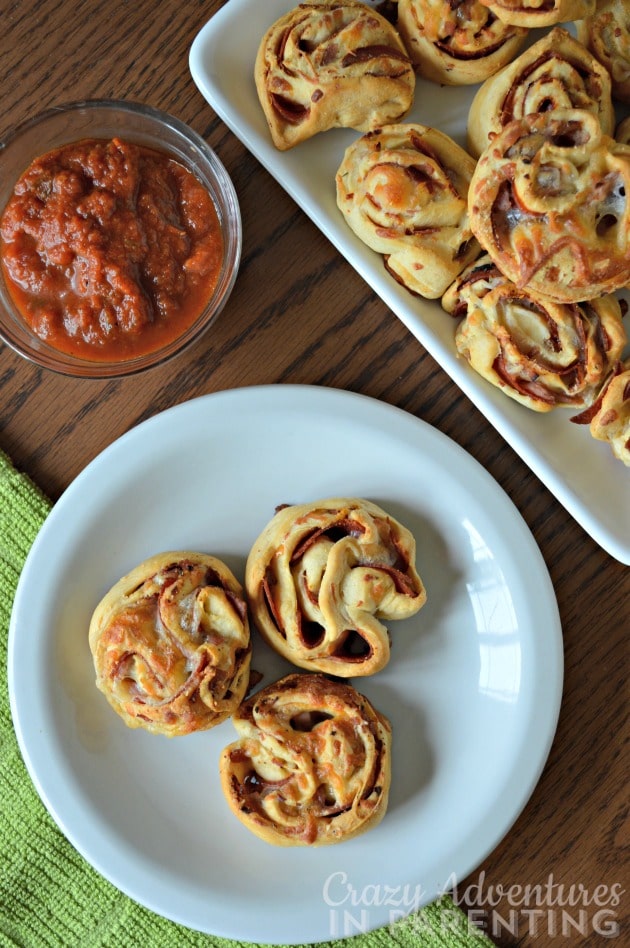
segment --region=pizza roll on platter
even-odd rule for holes
[[[429,80],[446,85],[467,85],[482,82],[512,60],[520,49],[527,35],[527,29],[505,24],[478,0],[398,0],[397,27],[418,73]]]
[[[560,110],[517,119],[504,128],[480,156],[469,189],[470,224],[476,238],[502,272],[519,287],[526,287],[559,302],[576,302],[591,299],[625,287],[630,281],[630,148],[602,133],[597,117],[585,110]]]
[[[291,674],[255,694],[242,704],[232,720],[239,736],[238,740],[225,748],[219,761],[222,788],[231,810],[248,829],[266,842],[280,846],[318,846],[339,843],[357,836],[376,826],[386,813],[391,776],[391,728],[388,720],[348,683],[330,680],[321,674]]]
[[[630,358],[623,362],[619,362],[604,384],[597,399],[590,409],[571,419],[574,423],[589,424],[592,436],[598,440],[608,442],[614,456],[630,467]]]
[[[525,288],[519,289],[500,273],[486,254],[463,273],[443,297],[443,308],[456,317],[462,317],[455,334],[456,348],[475,371],[516,401],[535,411],[546,412],[557,407],[582,407],[590,404],[613,366],[621,356],[627,340],[619,300],[611,294],[590,302],[563,304],[555,303]]]
[[[469,184],[475,167],[474,159],[443,132],[418,124],[400,124],[387,126],[363,136],[347,148],[336,176],[337,205],[351,229],[367,246],[383,255],[386,268],[407,289],[426,298],[439,298],[456,276],[478,253],[479,248],[472,236],[467,205]]]
[[[630,103],[630,5],[627,0],[598,0],[596,8],[591,15],[587,15],[582,20],[577,13],[572,18],[580,21],[576,23],[577,37],[593,54],[610,73],[612,81],[612,95],[624,103]]]
[[[476,93],[470,108],[468,122],[468,150],[477,158],[491,141],[509,122],[534,113],[545,113],[553,110],[573,108],[589,110],[598,117],[603,131],[609,135],[613,134],[615,118],[611,95],[611,86],[609,73],[586,48],[561,27],[556,27],[531,46],[509,65],[486,81]]]
[[[258,96],[267,120],[273,143],[279,150],[286,150],[318,133],[334,127],[345,127],[366,131],[403,118],[412,106],[415,87],[415,74],[402,40],[391,23],[369,6],[354,0],[315,0],[297,5],[272,25],[261,41],[255,63],[255,80]]]
[[[426,602],[426,593],[415,566],[416,545],[412,533],[376,504],[357,498],[333,498],[279,509],[252,546],[246,565],[245,584],[253,622],[268,644],[290,662],[302,668],[334,674],[342,678],[371,675],[383,668],[390,659],[389,633],[384,621],[407,618],[415,614]]]
[[[104,597],[95,610],[89,627],[89,642],[96,672],[96,683],[112,707],[130,728],[141,727],[153,733],[174,736],[211,728],[231,715],[243,698],[248,687],[251,651],[248,615],[242,588],[226,565],[215,557],[206,554],[179,551],[161,553],[146,560],[117,582]]]
[[[589,16],[594,11],[596,0],[482,0],[480,1],[506,23],[531,28],[544,27]]]

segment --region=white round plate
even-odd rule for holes
[[[121,437],[87,467],[56,504],[36,540],[20,579],[10,627],[9,677],[12,712],[22,752],[39,795],[68,839],[101,874],[138,902],[193,929],[243,940],[292,943],[327,939],[381,926],[421,905],[470,873],[504,836],[528,800],[545,763],[555,731],[562,690],[562,637],[556,601],[543,559],[523,520],[496,482],[454,442],[410,414],[369,398],[326,388],[280,385],[232,390],[196,399],[160,414]],[[318,849],[272,847],[250,834],[229,811],[218,781],[218,753],[237,736],[229,720],[208,732],[172,739],[126,728],[96,688],[86,632],[93,609],[112,583],[144,558],[167,549],[196,549],[220,556],[242,580],[247,552],[277,505],[345,495],[371,498],[408,526],[417,538],[419,570],[428,591],[428,603],[413,619],[391,624],[392,657],[388,667],[372,678],[353,682],[393,722],[393,774],[389,810],[379,827],[352,841]],[[268,684],[290,668],[255,639],[253,663]]]

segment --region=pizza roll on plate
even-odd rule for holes
[[[606,381],[596,401],[590,409],[571,419],[574,423],[589,424],[592,436],[598,440],[608,442],[615,457],[622,461],[626,466],[630,467],[630,358],[616,366]]]
[[[404,117],[412,106],[415,87],[415,74],[402,40],[392,25],[371,7],[354,0],[314,0],[298,5],[273,24],[262,39],[257,54],[254,73],[257,93],[266,118],[274,145],[281,150],[286,150],[315,135],[334,127],[345,127],[366,131]]]
[[[89,642],[96,672],[96,683],[112,707],[130,728],[141,727],[153,733],[174,736],[211,728],[231,715],[243,698],[248,687],[251,650],[248,616],[242,588],[226,565],[215,557],[206,554],[179,551],[161,553],[146,560],[117,582],[103,598],[95,610],[89,627]]]
[[[331,680],[321,674],[291,674],[255,694],[242,704],[232,720],[239,736],[238,740],[224,749],[220,759],[221,786],[231,810],[247,829],[268,843],[280,846],[319,846],[339,843],[357,836],[376,826],[386,813],[391,777],[391,727],[387,719],[348,683]]]
[[[505,24],[478,0],[398,0],[397,27],[418,73],[429,80],[446,85],[467,85],[482,82],[512,60],[524,42],[527,35],[527,29]]]
[[[610,77],[607,71],[589,51],[563,28],[556,27],[531,46],[509,65],[487,80],[476,93],[470,108],[467,128],[469,152],[478,157],[501,130],[510,122],[530,114],[570,108],[585,109],[597,116],[604,132],[609,135],[613,134],[615,118],[612,102]]]
[[[443,132],[418,124],[400,124],[387,126],[363,136],[348,147],[336,176],[337,205],[351,229],[367,246],[383,255],[386,268],[407,289],[426,298],[439,298],[461,270],[477,256],[479,249],[470,229],[467,200],[469,185],[475,165],[474,159]]]
[[[358,498],[334,498],[280,508],[256,540],[247,559],[245,582],[252,620],[269,645],[294,665],[343,677],[371,675],[383,668],[390,659],[389,633],[384,621],[413,617],[426,601],[426,593],[415,565],[416,544],[412,533],[376,504]]]
[[[627,0],[598,0],[596,10],[576,23],[577,38],[585,45],[610,73],[612,81],[612,92],[614,97],[625,103],[630,103],[630,5]],[[579,19],[577,12],[572,18]]]
[[[513,399],[535,411],[546,412],[557,407],[582,407],[590,404],[613,366],[621,356],[627,340],[619,300],[611,294],[590,302],[566,304],[555,303],[527,288],[519,289],[501,273],[486,254],[463,273],[443,297],[443,308],[456,317],[463,317],[456,330],[455,338],[457,350],[478,373]]]
[[[481,155],[472,178],[469,193],[470,222],[473,233],[499,269],[520,288],[526,287],[559,302],[580,302],[626,287],[630,281],[630,148],[603,134],[597,116],[583,110],[559,110],[548,113],[529,115],[506,126]]]

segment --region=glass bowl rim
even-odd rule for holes
[[[242,250],[242,222],[239,203],[233,181],[216,153],[201,135],[180,119],[168,112],[134,100],[103,98],[72,100],[51,106],[9,127],[0,138],[0,162],[5,151],[33,129],[59,116],[102,111],[106,114],[120,112],[141,116],[171,130],[199,154],[205,165],[200,174],[215,186],[211,196],[219,217],[224,244],[223,260],[217,284],[208,303],[186,331],[167,344],[154,351],[123,360],[98,361],[67,354],[38,339],[25,322],[20,338],[13,334],[0,313],[0,340],[31,363],[69,377],[96,379],[119,378],[135,374],[163,364],[186,349],[203,335],[227,303],[238,275]],[[155,146],[184,164],[186,159],[174,153],[173,147],[168,144]],[[45,154],[47,150],[45,143],[28,161]],[[189,170],[198,175],[199,168],[188,163]],[[28,340],[29,334],[40,348],[32,346]],[[66,142],[81,140],[69,134]],[[0,310],[5,309],[0,300]]]

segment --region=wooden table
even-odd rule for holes
[[[540,885],[545,891],[540,912],[518,910],[518,938],[503,930],[495,939],[501,945],[595,944],[598,929],[627,920],[628,899],[613,907],[611,899],[623,882],[622,840],[627,799],[627,766],[621,751],[627,701],[625,666],[630,615],[630,573],[591,540],[418,343],[214,114],[194,85],[188,70],[188,51],[195,35],[221,3],[216,0],[179,2],[64,0],[52,5],[41,0],[1,1],[0,76],[3,130],[48,106],[81,98],[128,98],[172,112],[202,135],[217,152],[234,181],[243,213],[244,239],[241,271],[228,307],[210,335],[174,361],[148,373],[120,381],[75,381],[35,368],[4,346],[0,348],[0,445],[54,500],[98,453],[129,428],[160,411],[203,393],[265,383],[304,383],[338,387],[378,398],[424,419],[460,444],[489,471],[511,498],[532,531],[550,571],[559,604],[565,643],[565,689],[558,730],[546,769],[525,810],[506,837],[458,890],[484,882],[482,891],[468,893],[479,911],[474,917],[491,935],[496,918],[485,901],[494,887]],[[565,919],[570,936],[562,939],[562,895],[555,884],[587,893],[590,900],[565,909],[575,919],[584,907],[580,932]],[[515,900],[514,891],[497,906],[505,918]]]

